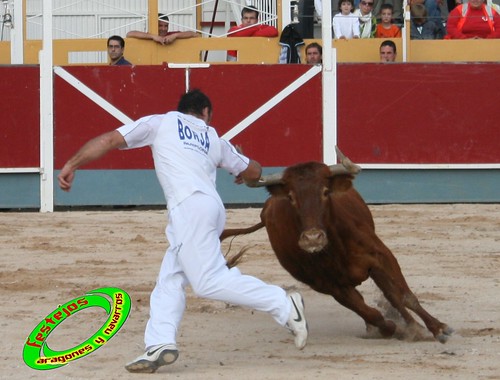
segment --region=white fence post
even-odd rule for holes
[[[23,41],[24,33],[23,4],[23,0],[14,0],[14,15],[13,26],[11,29],[11,64],[24,64],[24,39]]]
[[[323,55],[323,75],[322,79],[323,109],[323,162],[330,165],[336,162],[335,146],[337,145],[337,75],[336,70],[337,66],[336,51],[332,46],[332,28],[331,5],[331,1],[322,1],[322,33]]]
[[[40,69],[40,165],[41,169],[40,182],[40,212],[53,212],[54,208],[54,163],[53,134],[54,130],[53,125],[53,56],[52,33],[52,0],[45,0],[43,3],[43,46],[39,53]]]

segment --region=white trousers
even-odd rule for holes
[[[254,277],[241,274],[236,267],[228,269],[220,247],[219,237],[225,225],[225,209],[219,201],[207,195],[197,192],[169,211],[169,222],[165,231],[170,244],[163,260],[157,282],[150,299],[150,318],[147,324],[145,334],[146,349],[152,345],[176,343],[176,336],[186,306],[185,287],[189,284],[197,296],[231,303],[270,313],[273,318],[282,326],[286,324],[291,310],[291,303],[283,289],[277,286],[269,285]]]

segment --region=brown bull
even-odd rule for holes
[[[352,184],[353,177],[351,173],[357,173],[360,168],[344,160],[346,168],[341,165],[328,166],[315,162],[300,164],[287,168],[284,173],[263,178],[256,186],[265,186],[270,194],[261,213],[261,222],[250,228],[225,230],[220,238],[256,231],[265,226],[273,249],[281,265],[295,278],[319,292],[333,296],[339,303],[360,315],[368,326],[375,326],[383,336],[392,337],[397,329],[395,323],[384,318],[380,311],[367,305],[356,288],[370,276],[390,303],[401,315],[409,326],[419,326],[408,309],[416,313],[439,342],[445,343],[454,330],[429,314],[421,305],[407,284],[396,258],[375,233],[374,220],[368,207]]]

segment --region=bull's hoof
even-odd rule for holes
[[[388,338],[393,337],[393,336],[396,331],[396,325],[393,321],[389,320],[386,320],[384,326],[380,326],[379,329],[380,332],[384,338]]]
[[[447,342],[450,336],[454,333],[454,329],[446,325],[442,328],[440,333],[436,335],[436,339],[441,343],[443,344]]]

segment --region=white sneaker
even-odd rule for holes
[[[161,366],[172,364],[178,357],[179,353],[175,345],[176,344],[161,344],[150,347],[143,355],[138,357],[133,361],[125,365],[125,367],[129,372],[136,373],[153,373]]]
[[[297,348],[302,349],[305,347],[308,335],[308,327],[304,312],[304,303],[302,297],[299,293],[292,293],[288,295],[288,296],[292,304],[292,309],[288,321],[286,325],[292,332],[295,336],[295,344]]]

